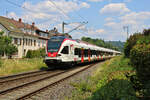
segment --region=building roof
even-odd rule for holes
[[[35,35],[27,33],[28,32],[24,33],[21,29],[21,28],[28,29],[36,30],[37,32],[37,30],[48,34],[47,32],[41,30],[34,25],[34,21],[32,24],[33,25],[23,23],[22,20],[22,19],[17,20],[19,21],[12,19],[1,16],[0,17],[0,24],[2,24],[6,29],[10,31],[10,33],[16,33],[21,34],[19,33],[29,36],[40,37],[40,38],[42,37],[37,35],[39,34],[35,34]]]
[[[12,19],[1,16],[0,17],[0,23],[5,26],[8,30],[13,31],[17,31],[18,32],[20,28],[33,29],[35,30],[38,29],[37,27],[32,25],[26,24],[22,22],[22,19],[20,19],[17,21],[12,18]]]
[[[10,19],[0,16],[0,24],[2,24],[7,30],[16,32],[20,32],[22,31],[18,29],[17,26],[10,22]]]

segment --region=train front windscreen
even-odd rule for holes
[[[57,36],[56,37],[52,37],[52,38],[48,40],[47,49],[48,52],[57,52],[60,47],[62,43],[65,38],[66,37]]]

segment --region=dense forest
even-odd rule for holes
[[[93,39],[89,37],[82,37],[82,39],[80,40],[88,42],[92,44],[96,44],[95,45],[107,48],[113,49],[114,50],[123,51],[124,43],[120,41],[105,41],[101,39]]]

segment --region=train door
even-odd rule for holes
[[[64,46],[64,47],[61,52],[62,58],[63,56],[62,60],[64,61],[68,61],[69,59],[69,46]]]
[[[101,60],[103,60],[103,52],[101,50],[100,53]]]
[[[84,50],[85,49],[81,48],[81,62],[84,62]]]
[[[97,52],[97,60],[99,60],[99,51],[95,51]]]
[[[74,45],[72,44],[70,45],[69,54],[69,58],[72,62],[74,59]]]
[[[90,63],[91,59],[91,53],[89,48],[88,50],[88,60]]]

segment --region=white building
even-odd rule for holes
[[[12,56],[15,58],[21,58],[26,55],[27,51],[30,50],[36,50],[40,48],[44,48],[46,45],[46,41],[49,39],[48,36],[49,33],[41,30],[36,27],[34,22],[33,21],[32,25],[27,24],[23,23],[21,18],[17,21],[13,19],[11,19],[4,17],[0,16],[0,31],[4,31],[4,35],[6,35],[12,37],[12,43],[16,45],[18,49],[18,52],[14,55]]]

